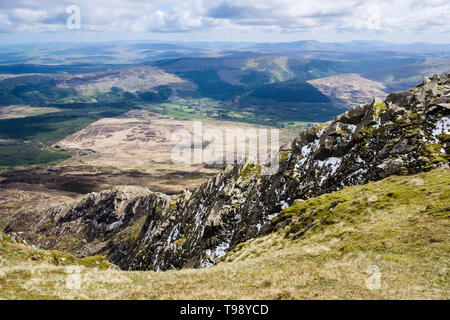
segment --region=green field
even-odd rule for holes
[[[230,121],[234,121],[248,123],[259,125],[267,125],[282,128],[300,128],[309,127],[315,124],[322,123],[317,121],[292,121],[290,115],[295,112],[302,113],[297,110],[292,110],[288,111],[290,108],[286,106],[286,113],[277,114],[277,111],[269,106],[259,106],[261,109],[256,112],[254,110],[234,108],[223,106],[220,102],[208,100],[206,102],[201,99],[198,100],[184,100],[183,102],[175,103],[151,104],[139,104],[140,107],[151,112],[172,116],[181,119],[214,119]],[[310,119],[316,117],[320,119],[327,119],[318,115],[316,109],[322,108],[323,104],[312,103],[310,104],[298,104],[297,106],[302,108],[306,119]]]
[[[168,115],[173,116],[177,118],[184,119],[200,119],[207,118],[207,116],[201,113],[197,113],[195,109],[183,104],[177,104],[171,103],[169,104],[148,104],[140,105],[142,108],[151,112]]]

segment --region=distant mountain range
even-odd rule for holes
[[[178,111],[191,110],[198,99],[209,99],[208,105],[202,106],[202,113],[207,112],[208,117],[224,118],[279,126],[288,121],[326,121],[352,105],[369,101],[374,96],[366,96],[373,91],[378,98],[390,91],[402,90],[428,76],[450,72],[450,59],[448,45],[422,44],[392,44],[381,42],[356,41],[347,43],[324,43],[316,41],[301,41],[288,43],[230,44],[225,48],[220,44],[118,43],[83,44],[78,47],[54,44],[43,51],[32,45],[0,48],[0,98],[0,106],[23,105],[42,106],[73,103],[99,103],[122,102],[140,104],[152,104],[171,103],[180,106]],[[327,77],[337,80],[341,75],[355,74],[351,91],[347,87],[350,77],[342,77],[343,81],[328,81]],[[358,85],[358,78],[363,85]]]

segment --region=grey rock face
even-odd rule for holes
[[[329,122],[309,129],[280,150],[280,169],[276,174],[269,176],[261,175],[261,164],[246,163],[230,167],[192,192],[174,196],[169,196],[144,189],[117,189],[89,195],[77,202],[57,206],[46,212],[19,213],[5,231],[22,231],[28,241],[46,248],[63,248],[80,255],[103,253],[114,263],[124,269],[155,270],[189,267],[205,267],[212,264],[241,242],[271,232],[273,228],[270,221],[284,209],[298,201],[341,189],[348,186],[367,183],[394,174],[412,174],[448,164],[450,149],[450,112],[446,104],[450,96],[450,75],[443,77],[432,77],[414,89],[389,95],[384,102],[376,101],[366,105],[353,108]]]

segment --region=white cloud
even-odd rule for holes
[[[47,12],[44,10],[37,10],[26,8],[16,8],[18,9],[13,9],[10,11],[10,15],[14,20],[26,22],[30,24],[39,22],[47,18]]]
[[[175,0],[171,1],[161,0],[148,1],[142,0],[53,0],[32,1],[28,0],[17,0],[0,3],[0,32],[29,31],[65,31],[65,20],[69,16],[64,12],[67,6],[74,4],[81,6],[82,30],[89,31],[122,32],[200,32],[209,33],[213,32],[274,33],[306,32],[315,33],[378,33],[401,32],[417,33],[435,32],[450,33],[450,0],[383,0],[370,2],[362,0],[249,0],[244,2],[239,0]]]
[[[6,32],[11,31],[12,26],[12,22],[9,19],[8,15],[4,14],[5,13],[0,13],[0,32]]]

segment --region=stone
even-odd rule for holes
[[[347,123],[355,125],[359,123],[364,115],[366,110],[364,105],[360,105],[352,108],[347,112],[348,116],[348,118]]]
[[[450,103],[439,103],[438,106],[441,107],[448,109],[450,109]]]
[[[258,165],[246,164],[228,165],[224,171],[192,191],[176,195],[167,195],[136,187],[122,187],[87,195],[76,201],[57,204],[48,210],[38,209],[15,214],[4,230],[8,232],[26,231],[19,236],[40,247],[50,249],[64,248],[77,255],[105,254],[111,262],[126,270],[161,270],[204,267],[212,264],[242,242],[286,227],[291,223],[280,216],[281,210],[291,203],[302,203],[308,199],[353,185],[358,185],[381,179],[394,174],[413,174],[439,167],[448,167],[449,150],[445,135],[433,136],[438,121],[450,113],[445,96],[450,93],[450,75],[443,77],[433,77],[416,88],[388,95],[384,102],[385,106],[374,115],[374,106],[378,101],[353,108],[331,121],[301,133],[292,142],[292,151],[287,146],[282,148],[290,153],[289,160],[282,163],[274,175],[262,175]],[[308,223],[294,237],[302,237],[312,225]],[[435,150],[436,144],[443,144],[438,158],[430,150]],[[355,134],[346,134],[351,127]]]
[[[384,161],[382,161],[384,162],[377,166],[378,169],[380,169],[381,177],[386,177],[390,175],[398,173],[402,168],[402,166],[404,163],[401,159],[397,159],[391,160],[393,159],[388,159]]]
[[[293,142],[292,140],[284,144],[280,147],[280,151],[288,151],[292,150],[292,146]]]

